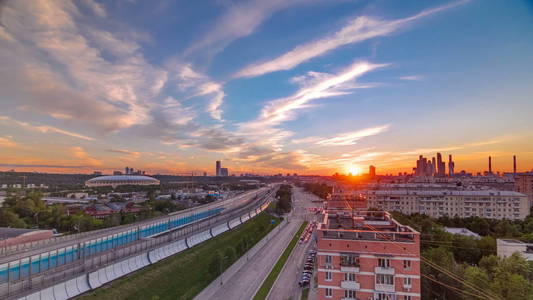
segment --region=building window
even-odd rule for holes
[[[325,260],[326,264],[331,264],[332,262],[332,256],[328,255],[326,255]]]
[[[351,255],[341,255],[341,266],[355,267],[359,267],[359,259],[357,256]]]
[[[330,288],[326,288],[325,291],[325,296],[328,297],[332,297],[332,289]]]
[[[383,258],[379,258],[378,261],[378,266],[384,268],[389,268],[390,266],[390,259]]]
[[[404,281],[404,285],[409,286],[411,286],[412,282],[411,280],[413,280],[409,277],[405,277],[403,281]]]
[[[411,300],[412,299],[411,296],[407,295],[405,297],[404,295],[404,300]]]
[[[391,285],[395,284],[394,283],[394,279],[393,275],[379,274],[377,274],[376,277],[376,284]]]
[[[394,300],[394,295],[390,294],[380,293],[376,293],[374,299],[377,300]]]
[[[409,270],[411,269],[411,261],[409,260],[404,260],[403,263],[404,269]]]
[[[325,275],[325,280],[330,281],[332,280],[332,273],[330,272],[326,272]]]
[[[345,290],[344,293],[345,298],[354,299],[356,299],[356,291],[352,290]]]
[[[353,273],[344,273],[344,280],[347,281],[355,281],[355,274]]]

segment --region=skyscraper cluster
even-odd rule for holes
[[[429,176],[446,177],[446,164],[442,157],[441,153],[437,153],[436,158],[432,156],[431,160],[420,155],[416,163],[416,167],[414,168],[414,172],[416,176]],[[453,156],[449,155],[449,159],[448,166],[450,176],[453,176],[455,163],[452,161],[452,157]]]
[[[229,172],[228,168],[222,168],[221,162],[220,161],[216,161],[216,173],[215,171],[216,176],[229,176]]]

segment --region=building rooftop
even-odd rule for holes
[[[30,229],[16,228],[0,227],[0,240],[2,240],[19,236],[25,234],[33,232],[42,231],[39,229]]]
[[[526,195],[517,192],[511,191],[487,190],[478,190],[472,191],[466,190],[462,191],[440,190],[367,190],[365,191],[359,191],[367,194],[376,195],[410,195],[433,196],[506,196],[525,197]]]
[[[115,181],[119,182],[128,181],[143,181],[158,182],[160,181],[156,179],[148,176],[138,175],[111,175],[107,176],[101,176],[90,179],[86,182],[111,181]]]
[[[420,234],[410,227],[401,224],[394,220],[388,212],[382,211],[362,211],[340,210],[331,210],[324,213],[324,218],[318,229],[323,232],[325,238],[344,239],[396,241],[402,241],[407,242],[414,241],[415,235]]]
[[[449,233],[472,237],[476,239],[480,239],[481,237],[480,235],[467,229],[468,228],[462,228],[448,227],[444,227],[444,230]]]

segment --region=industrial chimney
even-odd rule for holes
[[[489,167],[488,173],[491,174],[492,174],[492,162],[491,157],[490,155],[488,159]]]
[[[516,155],[513,155],[513,174],[516,174],[517,170],[516,157]]]

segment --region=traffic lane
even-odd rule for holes
[[[6,263],[28,257],[71,246],[86,242],[99,238],[138,228],[138,227],[148,225],[153,223],[167,220],[172,217],[176,217],[186,216],[191,214],[198,210],[210,209],[216,207],[204,206],[198,206],[192,211],[184,211],[172,216],[165,216],[141,221],[138,223],[128,224],[102,230],[95,231],[88,235],[77,239],[71,239],[55,243],[42,245],[42,247],[31,248],[27,249],[20,249],[18,252],[7,255],[0,258],[0,264]],[[260,190],[255,190],[250,194],[237,196],[238,199],[248,196],[247,199],[251,200],[255,194],[261,192]],[[233,197],[231,201],[236,200]],[[224,201],[229,201],[229,199]]]

